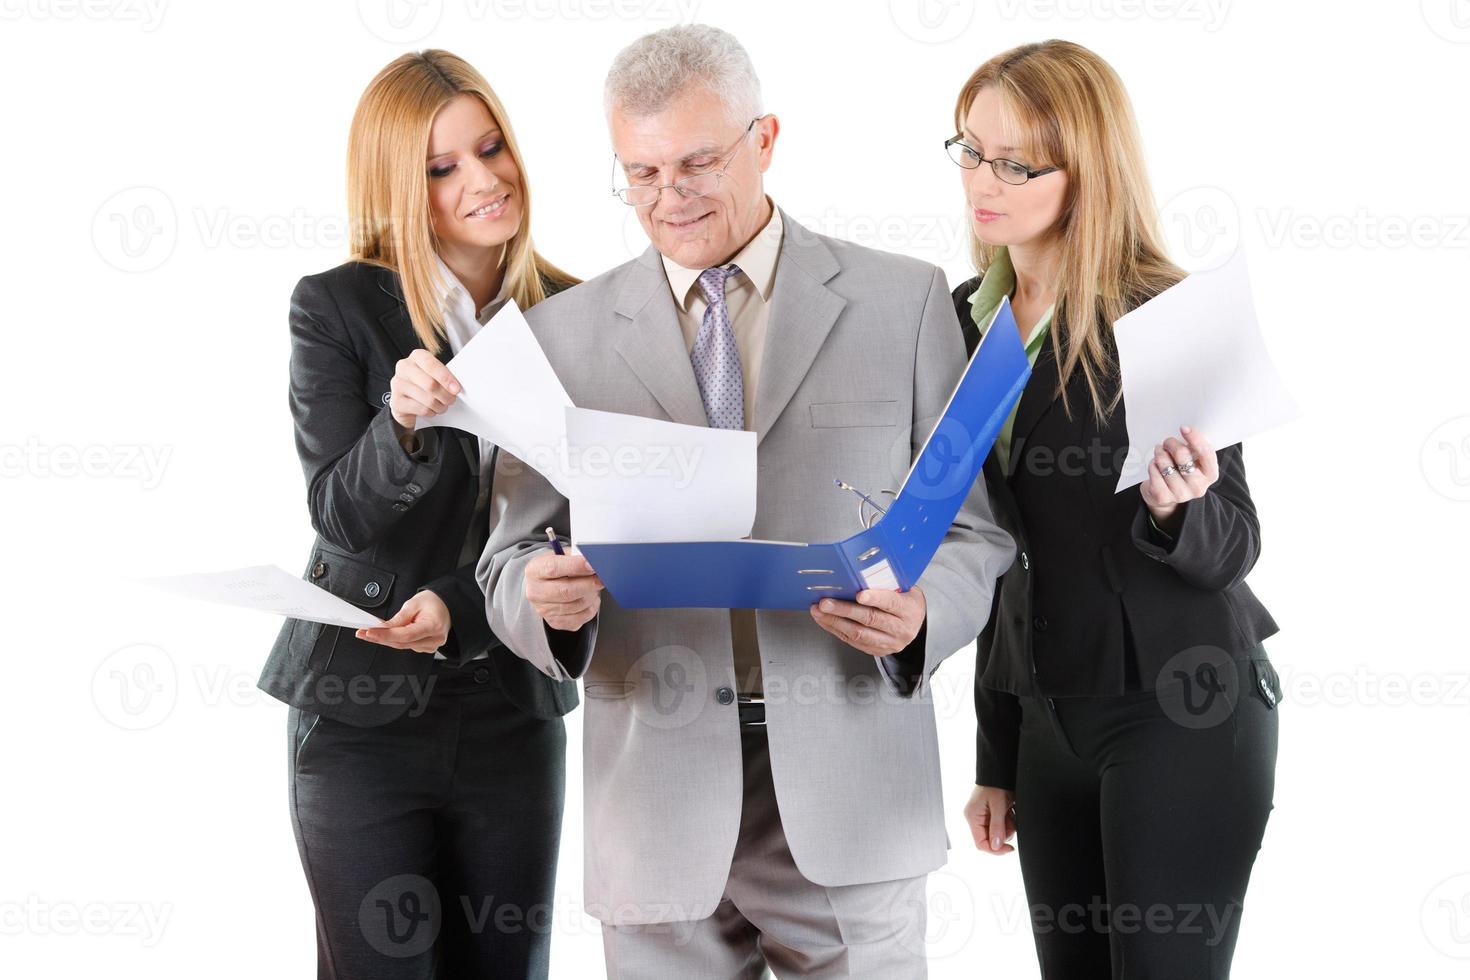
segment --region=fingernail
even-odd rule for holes
[[[998,850],[1001,848],[1002,843],[1001,838],[995,836],[992,840],[993,849]]]
[[[1186,434],[1193,432],[1192,427],[1188,426],[1183,426],[1181,431]]]

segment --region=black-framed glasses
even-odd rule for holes
[[[612,193],[629,206],[647,207],[657,203],[663,189],[671,187],[683,198],[696,198],[706,196],[716,191],[720,180],[726,173],[726,169],[744,143],[755,124],[763,116],[759,116],[752,119],[746,129],[724,156],[723,160],[716,169],[683,177],[670,183],[660,185],[634,184],[621,187],[614,186]],[[614,184],[618,169],[618,160],[614,154]]]
[[[1031,179],[1057,171],[1060,167],[1050,166],[1032,170],[1015,161],[1002,158],[987,160],[976,150],[964,142],[958,135],[945,140],[945,149],[954,163],[965,169],[976,169],[983,163],[989,163],[997,178],[1003,182],[1014,185],[1021,185]]]

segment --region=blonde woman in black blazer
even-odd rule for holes
[[[417,425],[454,402],[458,383],[442,364],[509,298],[525,309],[571,281],[537,254],[531,243],[529,191],[506,113],[481,75],[447,51],[427,51],[397,58],[373,80],[359,103],[350,134],[349,187],[354,261],[300,281],[291,299],[290,403],[316,540],[306,567],[307,579],[385,619],[385,627],[358,631],[288,620],[261,675],[260,687],[289,704],[290,814],[316,912],[318,976],[326,978],[547,977],[552,901],[564,795],[565,714],[578,704],[574,684],[549,680],[506,649],[488,625],[474,569],[488,535],[495,451],[464,431]]]
[[[1018,559],[1000,580],[977,662],[977,784],[964,811],[978,848],[994,855],[1010,852],[1015,831],[1042,975],[1047,978],[1227,978],[1246,887],[1272,804],[1280,687],[1261,642],[1278,628],[1244,581],[1260,552],[1260,530],[1238,445],[1215,451],[1204,434],[1187,428],[1150,452],[1149,476],[1140,488],[1114,493],[1128,441],[1111,323],[1183,276],[1162,254],[1131,108],[1117,75],[1097,55],[1072,43],[1050,41],[1009,50],[978,68],[961,90],[949,152],[962,171],[980,275],[953,291],[967,346],[973,352],[1003,296],[1009,296],[1034,369],[1011,421],[983,469],[996,520],[1017,541]]]

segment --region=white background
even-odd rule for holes
[[[1133,97],[1176,259],[1194,269],[1246,247],[1267,340],[1307,413],[1301,422],[1252,442],[1246,453],[1266,549],[1250,581],[1284,628],[1267,646],[1285,681],[1276,806],[1255,872],[1236,961],[1238,977],[1463,977],[1470,962],[1470,788],[1464,760],[1470,705],[1464,558],[1470,527],[1470,342],[1464,309],[1470,240],[1464,95],[1470,90],[1470,5],[1463,0],[1340,3],[1249,0],[928,0],[827,4],[644,0],[371,0],[328,4],[0,0],[6,360],[0,398],[6,608],[5,787],[0,856],[0,969],[6,977],[306,977],[314,967],[312,913],[286,813],[285,709],[252,686],[279,624],[273,618],[172,600],[131,583],[134,577],[272,562],[298,569],[312,540],[287,408],[287,299],[296,280],[345,258],[344,158],[350,112],[371,75],[405,49],[444,46],[476,63],[509,106],[534,187],[537,242],[550,258],[589,277],[641,250],[640,230],[608,192],[610,156],[600,109],[601,82],[614,52],[637,35],[690,17],[731,29],[748,47],[782,128],[767,186],[776,201],[814,229],[940,263],[954,284],[969,276],[959,173],[941,152],[958,86],[983,59],[1016,43],[1058,35],[1093,47],[1118,69]],[[959,815],[973,776],[972,658],[961,652],[937,675],[951,863],[932,878],[932,975],[1036,976],[1016,859],[976,855]],[[553,963],[554,977],[601,976],[597,924],[581,914],[581,714],[574,712]]]

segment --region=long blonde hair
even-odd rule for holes
[[[460,93],[480,98],[501,131],[505,149],[520,172],[520,228],[504,249],[506,293],[524,310],[546,297],[542,276],[572,284],[578,281],[540,256],[533,246],[531,234],[531,194],[520,151],[504,107],[482,75],[462,59],[446,51],[433,49],[400,56],[378,73],[360,98],[350,129],[347,180],[352,259],[393,269],[399,276],[404,299],[415,333],[429,351],[442,351],[446,339],[439,297],[444,286],[436,260],[437,244],[430,213],[426,158],[432,124],[438,112]]]
[[[1081,371],[1089,389],[1095,419],[1104,420],[1121,399],[1121,385],[1105,403],[1104,382],[1114,379],[1117,367],[1111,353],[1111,324],[1140,301],[1178,282],[1185,274],[1164,254],[1155,203],[1148,181],[1135,117],[1123,84],[1112,68],[1094,52],[1074,43],[1056,39],[1014,47],[986,61],[965,82],[954,109],[957,133],[981,88],[994,88],[1008,122],[1016,128],[1011,144],[1031,154],[1030,166],[1060,166],[1068,176],[1068,191],[1054,235],[1061,255],[1051,342],[1058,363],[1062,401],[1070,417],[1066,388],[1074,371]],[[972,258],[981,274],[989,268],[999,247],[982,243],[972,232]]]

